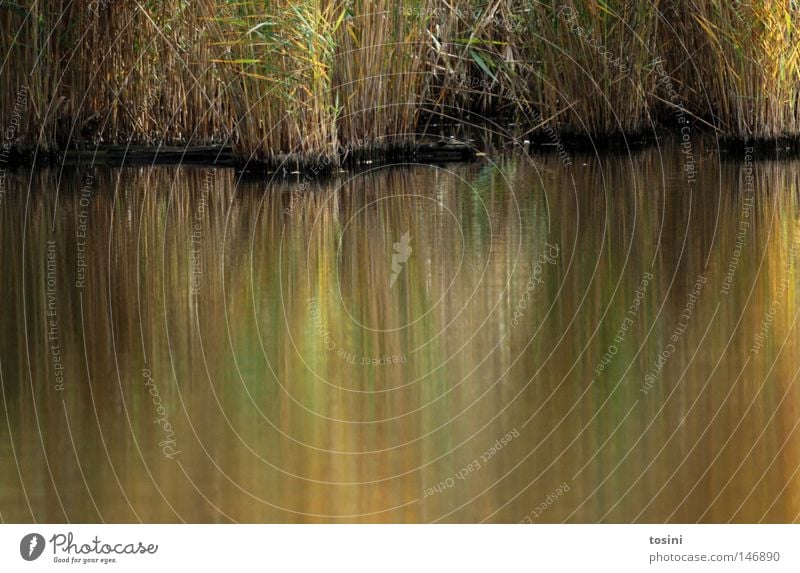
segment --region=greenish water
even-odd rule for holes
[[[240,180],[234,171],[186,167],[9,171],[0,198],[0,370],[2,374],[0,516],[4,522],[227,522],[433,522],[658,522],[797,521],[800,508],[797,371],[800,355],[797,327],[800,163],[764,162],[697,152],[694,180],[687,180],[681,148],[667,145],[627,156],[575,157],[512,155],[468,164],[377,168],[328,182]]]

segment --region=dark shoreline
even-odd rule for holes
[[[233,168],[249,174],[298,174],[312,178],[332,174],[341,167],[362,166],[368,164],[387,165],[399,163],[448,163],[474,160],[482,152],[515,148],[538,154],[597,154],[622,155],[650,147],[677,137],[675,131],[660,125],[651,134],[613,134],[600,137],[581,134],[555,132],[558,138],[541,131],[524,136],[493,133],[481,141],[452,139],[442,136],[419,143],[340,152],[337,160],[322,158],[315,160],[288,155],[271,162],[246,161],[236,155],[231,147],[211,145],[164,145],[160,146],[107,144],[77,149],[40,152],[32,147],[10,145],[6,149],[3,170],[37,166],[99,166],[116,167],[124,165],[185,165]],[[800,138],[747,139],[718,136],[710,129],[692,129],[692,140],[699,139],[719,151],[721,161],[730,160],[750,149],[754,160],[792,159],[800,156]]]

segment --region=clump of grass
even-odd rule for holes
[[[792,0],[761,0],[745,3],[713,0],[687,1],[674,4],[677,15],[675,28],[669,32],[676,35],[686,49],[673,51],[678,60],[671,63],[677,81],[684,86],[688,102],[698,113],[712,118],[725,135],[734,138],[771,139],[800,136],[800,110],[798,106],[800,94],[800,33],[796,24],[800,18],[800,6]]]
[[[451,2],[432,2],[427,11],[430,17],[428,32],[429,47],[426,54],[430,84],[428,104],[430,110],[449,118],[457,118],[468,112],[486,119],[507,116],[512,112],[523,108],[530,95],[523,81],[528,69],[515,38],[519,31],[521,8],[516,2],[469,0]]]
[[[55,77],[47,67],[51,61],[59,38],[50,36],[48,26],[53,21],[52,14],[46,3],[33,0],[26,2],[0,4],[0,59],[0,73],[3,88],[0,92],[0,121],[2,121],[3,141],[5,145],[37,146],[42,152],[53,148],[56,111],[52,109],[51,103],[56,93]]]
[[[427,24],[429,20],[430,4],[427,0],[397,2],[385,0],[353,0],[346,3],[344,25],[338,30],[336,63],[334,71],[336,100],[340,113],[338,123],[340,149],[364,152],[377,151],[387,147],[402,147],[411,140],[425,92],[425,53],[427,46]]]
[[[606,2],[535,2],[526,17],[527,58],[535,63],[529,91],[539,96],[543,117],[553,117],[562,130],[595,136],[636,133],[643,130],[649,118],[647,96],[655,87],[655,78],[648,72],[648,64],[653,58],[658,9],[658,2],[641,3],[613,0]]]
[[[437,10],[437,50],[432,67],[439,91],[433,103],[440,105],[440,110],[468,110],[493,119],[512,115],[533,129],[547,125],[566,132],[595,136],[641,132],[649,119],[648,94],[654,89],[655,79],[649,71],[655,39],[658,3],[645,6],[629,2],[558,2],[514,0],[468,0]]]
[[[12,108],[7,103],[23,85],[31,97],[23,114],[24,125],[19,130],[19,139],[44,151],[65,148],[79,143],[172,143],[190,140],[208,142],[224,139],[232,127],[222,108],[220,74],[209,59],[210,27],[199,7],[183,0],[164,0],[158,3],[121,0],[98,2],[87,0],[27,0],[15,4],[5,3],[0,7],[0,51],[5,59],[0,70],[4,86],[15,86],[0,91],[2,106],[0,116],[4,121]]]
[[[94,14],[90,23],[95,35],[92,41],[83,42],[83,61],[74,66],[79,71],[86,69],[97,70],[87,87],[94,100],[89,111],[98,117],[97,136],[104,141],[132,141],[138,143],[177,143],[189,141],[208,143],[224,140],[231,131],[231,120],[226,116],[221,72],[212,60],[213,51],[211,44],[217,32],[213,22],[207,19],[202,5],[182,0],[165,0],[158,2],[142,2],[135,0],[115,0]]]
[[[334,35],[342,23],[344,14],[341,4],[316,0],[284,1],[275,2],[222,2],[214,12],[222,33],[220,42],[229,56],[218,61],[229,67],[228,81],[234,83],[230,88],[232,108],[236,117],[235,150],[249,159],[271,163],[284,161],[305,162],[317,160],[335,161],[337,107],[332,90],[332,67],[336,51]]]

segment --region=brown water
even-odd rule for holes
[[[186,167],[42,170],[8,173],[1,196],[0,367],[2,374],[0,516],[4,522],[218,522],[397,521],[518,522],[793,522],[800,512],[798,283],[800,162],[755,162],[729,154],[725,159],[696,147],[696,180],[688,182],[680,149],[670,145],[625,156],[558,158],[515,155],[456,165],[378,168],[330,182],[295,184],[238,179],[233,171]]]

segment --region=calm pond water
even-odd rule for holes
[[[194,167],[65,168],[7,173],[0,198],[0,372],[2,379],[0,516],[4,522],[399,522],[793,522],[800,512],[798,281],[800,161],[752,161],[743,154],[722,155],[695,146],[693,172],[676,144],[625,155],[563,157],[510,155],[453,165],[379,167],[325,182],[242,180],[231,170]]]

